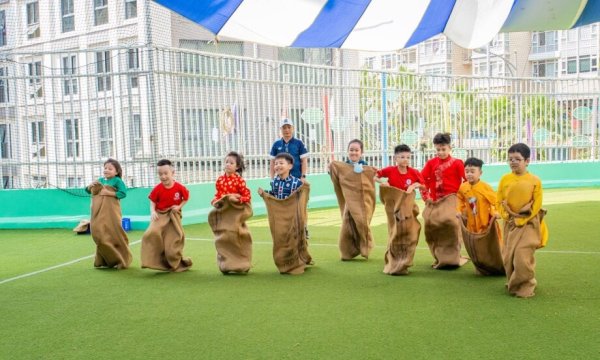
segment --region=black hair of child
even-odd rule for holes
[[[354,143],[359,144],[362,153],[363,151],[364,153],[364,149],[363,142],[359,139],[353,139],[348,143],[348,147],[349,149],[350,145]]]
[[[450,133],[438,133],[434,136],[433,140],[433,144],[438,145],[450,145],[451,143],[451,137]]]
[[[394,154],[396,154],[406,152],[411,152],[411,150],[409,146],[405,144],[399,144],[401,145],[397,145],[394,149]]]
[[[481,169],[484,163],[482,160],[474,157],[472,157],[465,160],[464,165],[465,167],[469,166],[476,167]]]
[[[531,153],[530,147],[523,143],[518,143],[513,145],[508,149],[508,153],[518,153],[522,155],[525,160],[529,160]]]
[[[294,163],[294,159],[290,154],[286,153],[280,153],[275,156],[275,159],[285,159],[288,163],[293,165]]]
[[[236,164],[236,172],[241,176],[242,174],[245,169],[245,165],[244,160],[242,155],[237,152],[233,151],[231,151],[225,156],[227,157],[231,157],[235,158]]]
[[[110,164],[114,167],[117,173],[116,174],[117,177],[122,178],[122,168],[120,164],[117,160],[110,158],[106,160],[103,165]]]
[[[173,166],[172,162],[170,160],[166,159],[162,159],[158,161],[157,164],[158,167],[166,165]]]

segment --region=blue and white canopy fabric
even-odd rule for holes
[[[600,0],[212,0],[154,0],[206,28],[217,36],[284,47],[327,48],[342,48],[377,51],[395,50],[411,46],[442,33],[461,47],[474,48],[485,45],[499,32],[559,30],[568,29],[600,21]]]

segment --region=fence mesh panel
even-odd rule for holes
[[[533,149],[532,162],[598,160],[598,100],[600,85],[598,79],[548,79],[448,76],[344,69],[328,65],[312,65],[287,61],[253,59],[213,52],[201,43],[187,45],[188,49],[141,46],[127,46],[68,51],[8,53],[0,60],[0,172],[3,188],[80,188],[100,175],[103,161],[109,157],[118,159],[124,167],[124,179],[131,187],[150,186],[156,183],[154,163],[163,157],[176,162],[179,181],[186,183],[211,182],[221,173],[223,156],[233,149],[243,154],[248,164],[245,178],[268,177],[269,149],[279,134],[278,124],[284,116],[293,120],[297,137],[304,141],[309,150],[309,173],[325,172],[328,159],[344,159],[348,141],[357,137],[365,143],[365,159],[375,167],[391,164],[394,145],[406,143],[414,150],[413,166],[420,168],[433,154],[432,137],[438,132],[452,133],[455,156],[462,158],[476,156],[488,163],[505,162],[507,147],[516,142],[527,142]],[[335,52],[318,50],[312,54],[323,64],[330,64]],[[230,49],[221,52],[236,53],[235,44],[229,44]],[[293,61],[295,52],[283,57]]]

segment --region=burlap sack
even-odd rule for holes
[[[535,277],[535,259],[534,254],[536,249],[540,246],[541,240],[541,223],[547,211],[542,209],[539,213],[526,224],[519,227],[515,226],[513,221],[505,221],[504,226],[504,235],[503,262],[507,279],[507,288],[510,294],[520,297],[530,297],[535,295],[534,291],[537,284]]]
[[[416,195],[414,191],[409,193],[397,188],[389,186],[380,186],[380,200],[384,204],[388,222],[388,244],[385,256],[385,264],[383,272],[392,275],[403,275],[408,274],[408,268],[412,266],[416,248],[418,243],[421,227],[421,225],[417,218],[419,213],[419,209],[415,202]]]
[[[494,218],[488,225],[485,231],[481,233],[474,233],[469,231],[466,227],[466,221],[459,221],[461,227],[462,239],[468,254],[475,267],[475,271],[482,275],[504,275],[505,273],[502,257],[501,235],[498,222]]]
[[[349,260],[354,258],[359,255],[367,259],[374,245],[373,238],[370,227],[370,223],[375,209],[375,192],[374,177],[376,173],[376,169],[369,166],[363,166],[363,173],[354,173],[352,165],[337,161],[333,161],[330,167],[330,174],[338,202],[342,217],[342,222],[339,239],[339,245],[340,255],[342,260]]]
[[[434,260],[432,267],[436,269],[451,268],[456,268],[465,264],[468,260],[460,256],[460,232],[459,221],[456,216],[456,194],[450,194],[434,202],[427,204],[423,212],[423,216],[425,223],[425,234],[427,243]]]
[[[123,229],[121,222],[122,216],[120,202],[115,196],[109,196],[99,195],[100,191],[104,188],[116,193],[116,189],[109,185],[104,186],[98,183],[90,188],[92,195],[91,217],[90,224],[92,238],[96,244],[96,251],[94,263],[94,267],[104,267],[122,269],[128,268],[132,261],[132,254],[129,248],[129,243],[127,235]]]
[[[308,246],[305,229],[306,223],[306,210],[309,197],[310,187],[308,183],[304,183],[298,190],[285,199],[278,199],[266,192],[261,195],[265,203],[269,220],[270,231],[273,239],[273,258],[276,266],[281,274],[300,274],[304,272],[306,265],[311,264],[312,259],[308,251]]]
[[[221,272],[226,273],[232,272],[239,273],[247,273],[251,267],[252,253],[252,238],[245,221],[253,215],[251,205],[247,203],[232,203],[227,195],[214,203],[215,208],[211,210],[208,216],[208,222],[212,230],[215,237],[215,245],[217,252],[217,264]]]
[[[185,236],[181,220],[182,216],[180,211],[175,211],[170,210],[162,212],[157,212],[158,216],[157,220],[151,222],[148,228],[142,237],[141,252],[142,268],[149,268],[158,270],[180,272],[188,270],[192,265],[192,260],[188,257],[184,257],[182,254],[185,242]]]

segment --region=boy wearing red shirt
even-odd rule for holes
[[[466,181],[463,160],[451,157],[451,141],[450,134],[446,133],[437,133],[433,140],[434,146],[436,150],[437,157],[430,159],[425,165],[421,172],[426,190],[423,194],[423,200],[429,200],[436,201],[447,195],[456,193],[463,181]]]
[[[142,237],[141,255],[142,259],[142,268],[150,268],[158,270],[180,272],[188,270],[192,265],[191,259],[182,255],[185,237],[182,225],[181,209],[187,202],[189,198],[189,192],[186,187],[174,180],[174,168],[171,161],[164,159],[157,162],[157,170],[160,181],[148,196],[151,201],[150,205],[151,219],[150,225]]]
[[[393,186],[409,193],[418,187],[422,187],[424,182],[419,171],[409,166],[411,155],[411,151],[410,147],[404,144],[402,144],[395,147],[394,152],[394,158],[396,162],[396,166],[390,166],[377,171],[375,178],[375,180],[383,186]],[[386,178],[388,179],[387,183],[382,181],[381,178]]]
[[[451,139],[449,133],[439,133],[434,136],[433,141],[436,150],[437,156],[427,162],[421,173],[425,183],[426,190],[421,192],[426,205],[423,215],[425,222],[425,237],[434,260],[432,265],[435,269],[450,268],[456,268],[466,263],[466,259],[460,256],[460,225],[456,217],[457,199],[456,194],[462,182],[466,179],[462,160],[451,157]]]

